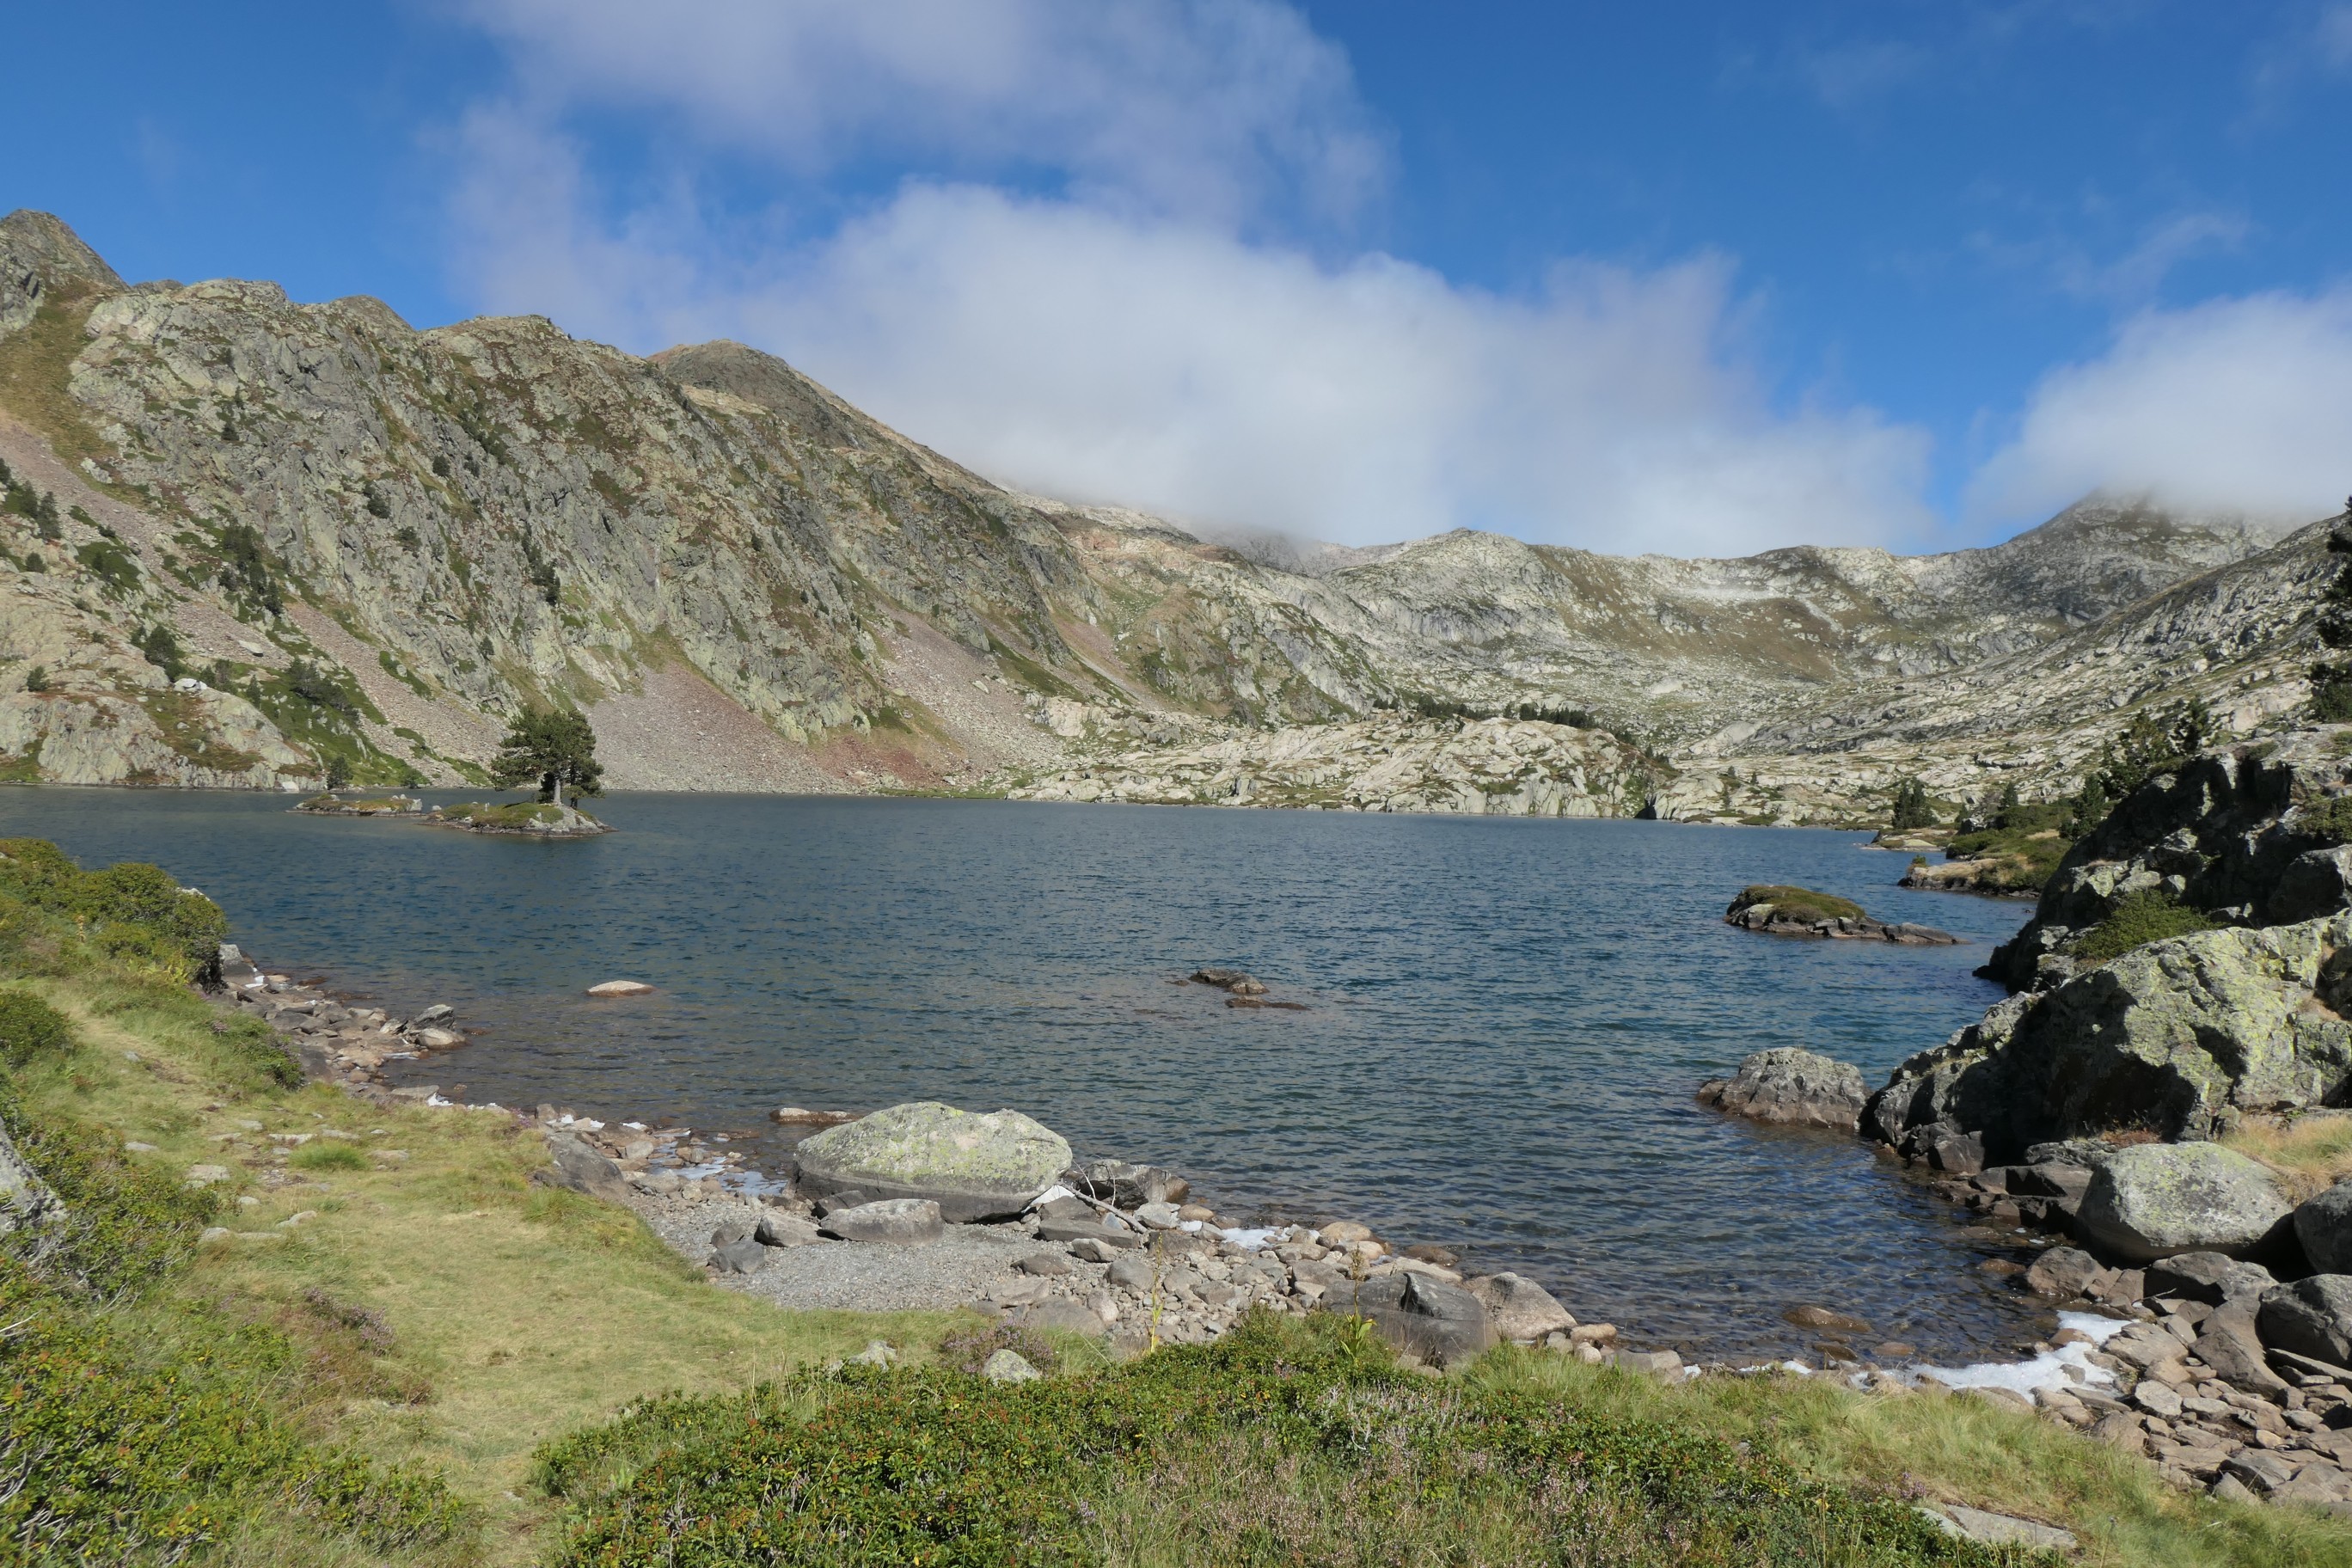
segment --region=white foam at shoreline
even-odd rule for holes
[[[2045,1389],[2115,1384],[2115,1374],[2090,1363],[2090,1352],[2129,1325],[2127,1321],[2089,1313],[2060,1312],[2061,1330],[2071,1329],[2085,1336],[2091,1342],[2074,1342],[2021,1362],[1983,1363],[1955,1369],[1916,1364],[1906,1374],[1911,1382],[1930,1378],[1953,1389],[2003,1388],[2037,1403],[2036,1394]],[[2080,1377],[2068,1376],[2066,1368],[2075,1369]]]

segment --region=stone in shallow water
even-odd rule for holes
[[[1867,1095],[1859,1068],[1820,1054],[1794,1047],[1781,1047],[1753,1054],[1743,1059],[1732,1079],[1709,1080],[1697,1090],[1698,1100],[1716,1109],[1760,1121],[1853,1131]]]
[[[591,996],[604,998],[639,995],[652,993],[655,987],[648,984],[631,980],[612,980],[590,986],[586,994]]]
[[[1497,1335],[1514,1342],[1531,1342],[1554,1333],[1564,1335],[1577,1326],[1573,1316],[1540,1285],[1509,1271],[1465,1282],[1464,1288],[1485,1306]]]

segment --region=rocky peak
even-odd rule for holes
[[[44,300],[70,281],[101,291],[118,291],[125,287],[121,278],[63,222],[49,214],[19,208],[0,218],[0,335],[19,330],[31,322]]]

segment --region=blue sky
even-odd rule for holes
[[[2098,485],[2200,508],[2318,516],[2352,485],[2351,5],[2072,4],[1404,5],[1399,0],[934,0],[645,5],[620,0],[421,0],[387,5],[41,8],[11,20],[19,68],[0,104],[0,204],[58,211],[129,277],[269,276],[301,300],[373,292],[422,327],[487,310],[534,310],[637,352],[720,334],[772,348],[918,438],[1012,484],[1222,527],[1267,527],[1360,542],[1469,524],[1601,549],[1730,552],[1799,542],[1936,545],[2001,537]]]

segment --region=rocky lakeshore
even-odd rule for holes
[[[330,793],[305,800],[290,809],[307,815],[378,818],[400,818],[483,834],[554,838],[592,837],[612,831],[612,827],[575,807],[545,802],[463,803],[428,809],[414,796],[363,797],[347,800]]]
[[[2273,1496],[2352,1512],[2352,1174],[2330,1151],[2352,1139],[2352,730],[2333,726],[2173,760],[2069,850],[2042,891],[2034,916],[1982,972],[2015,992],[1942,1045],[1909,1058],[1873,1093],[1852,1066],[1799,1048],[1759,1053],[1698,1090],[1703,1103],[1755,1120],[1854,1132],[1913,1172],[1986,1230],[2042,1249],[2031,1264],[1988,1259],[2023,1290],[2125,1323],[2084,1356],[2103,1384],[2037,1390],[2038,1406],[2157,1463],[2168,1480],[2231,1497]]]

